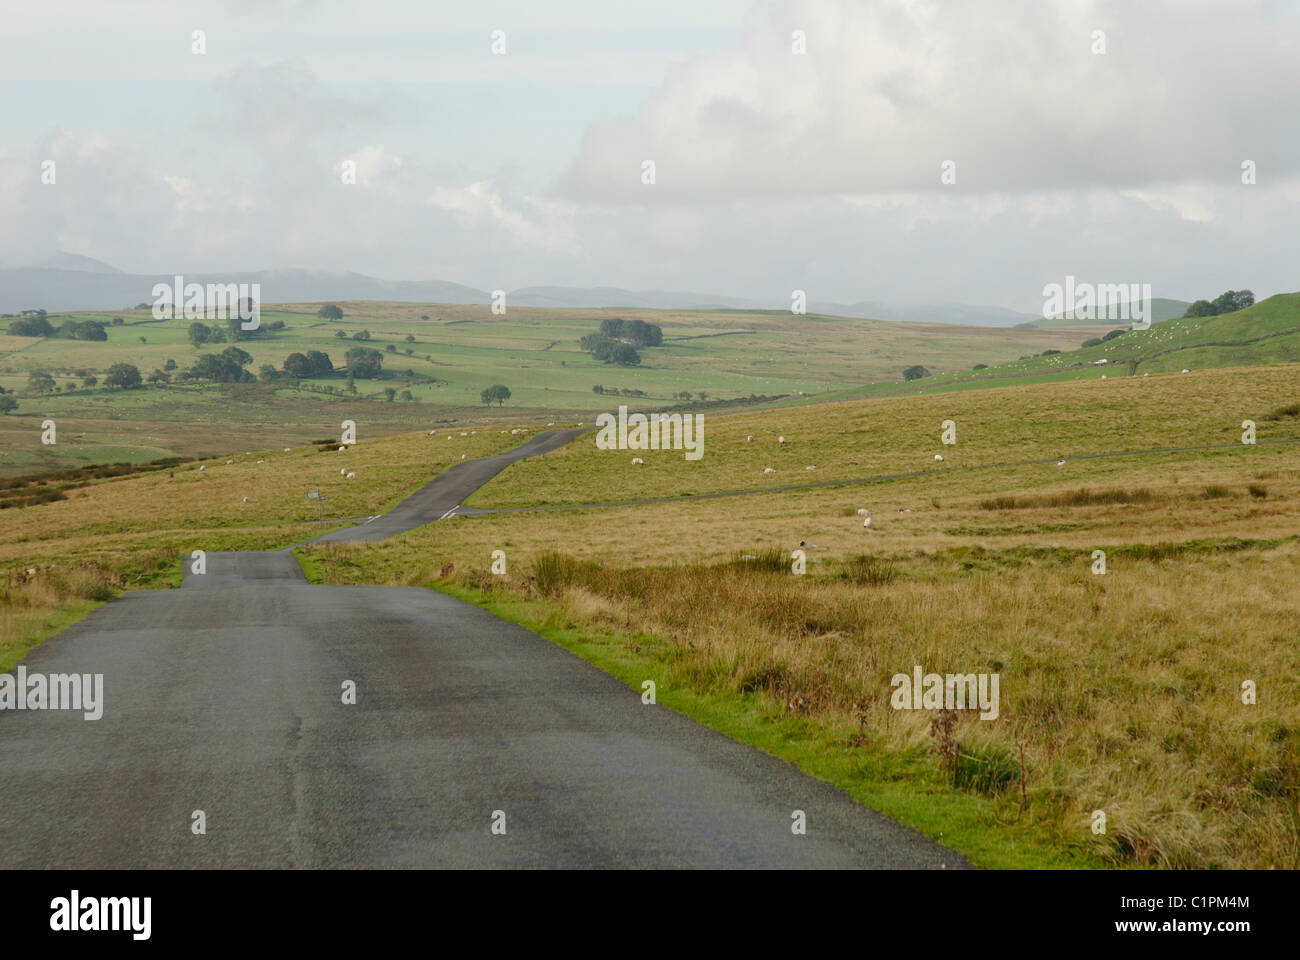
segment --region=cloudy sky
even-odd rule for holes
[[[1261,296],[1300,288],[1295,266],[1300,205],[1300,0],[784,0],[574,0],[570,2],[275,0],[46,0],[0,9],[0,223],[0,264],[27,263],[60,250],[95,257],[129,272],[167,273],[299,267],[357,271],[391,279],[444,279],[492,290],[544,284],[694,291],[785,300],[798,287],[812,300],[915,299],[997,304],[1036,313],[1049,281],[1150,282],[1155,295],[1189,299],[1247,286]],[[41,183],[44,161],[55,161],[55,184]],[[1243,185],[1243,162],[1254,162],[1257,183]],[[205,31],[206,53],[193,53],[193,31]],[[952,161],[956,183],[940,182],[945,161]],[[643,183],[644,161],[654,161],[655,183]],[[503,31],[505,53],[493,53],[494,31]],[[350,159],[358,182],[341,182]]]

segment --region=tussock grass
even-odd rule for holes
[[[1005,495],[981,501],[980,508],[988,510],[1004,510],[1051,507],[1067,507],[1090,506],[1102,504],[1121,504],[1150,503],[1156,499],[1149,489],[1117,489],[1094,491],[1084,488],[1070,492],[1029,497],[1019,497]]]

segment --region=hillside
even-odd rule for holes
[[[1191,302],[1165,298],[1151,298],[1152,323],[1159,323],[1183,317]],[[1034,321],[1034,326],[1041,329],[1077,326],[1094,326],[1100,323],[1115,326],[1126,325],[1126,321],[1102,321],[1089,317],[1077,317],[1071,314],[1064,314]]]
[[[976,370],[936,374],[908,384],[886,383],[854,388],[833,397],[878,396],[976,389],[1005,385],[1055,382],[1067,380],[1111,378],[1131,373],[1148,374],[1300,362],[1300,293],[1276,295],[1243,310],[1211,317],[1171,319],[1143,331],[1126,330],[1105,343],[1045,356],[1038,354]],[[1080,337],[1096,337],[1096,329],[1057,328],[1057,333],[1073,332]],[[1094,365],[1104,359],[1105,365]]]

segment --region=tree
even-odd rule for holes
[[[309,350],[306,355],[308,376],[324,376],[333,372],[333,365],[328,355],[321,351],[315,350]]]
[[[110,367],[105,378],[105,385],[109,387],[117,387],[123,389],[131,389],[138,388],[142,383],[142,378],[139,369],[133,365],[125,363],[116,363]]]
[[[219,354],[203,355],[190,371],[195,378],[224,382],[236,382],[254,379],[251,374],[244,372],[243,366],[252,362],[252,356],[238,347],[228,347]]]
[[[386,352],[392,353],[396,353],[396,346],[392,344],[388,344],[385,348]]]
[[[640,356],[636,348],[629,344],[618,344],[614,348],[610,359],[616,364],[622,366],[636,366],[640,364],[641,360]]]
[[[318,318],[329,320],[340,320],[344,317],[344,313],[337,305],[331,304],[324,304],[317,313]]]
[[[1127,329],[1123,328],[1119,328],[1108,332],[1102,336],[1101,341],[1104,342],[1108,342],[1125,333]]]
[[[914,381],[928,376],[929,372],[922,365],[914,365],[903,370],[903,377],[905,381]]]
[[[82,383],[83,387],[95,387],[98,383],[98,378],[92,375],[89,375],[84,378]]]
[[[388,402],[392,402],[394,400],[396,393],[396,389],[391,387],[386,387],[383,391]]]
[[[303,353],[295,352],[288,355],[283,362],[283,368],[286,373],[292,377],[297,378],[305,378],[310,376],[308,361],[306,357]]]
[[[407,334],[404,339],[408,343],[415,343],[415,338],[412,334]]]
[[[1089,348],[1101,345],[1102,342],[1100,338],[1091,338],[1081,343],[1081,348]]]
[[[346,339],[347,335],[345,331],[340,329],[341,330],[336,330],[335,335],[334,333],[335,338]]]
[[[0,414],[7,415],[18,407],[18,402],[11,394],[0,395]]]
[[[512,396],[509,388],[502,384],[497,384],[489,387],[481,392],[481,396],[482,402],[486,405],[496,402],[501,405]]]
[[[174,359],[168,358],[165,364],[163,369],[169,372],[173,371],[177,368],[177,364]]]
[[[412,392],[408,389],[409,390],[403,390],[399,396],[402,401],[413,401],[414,399]]]
[[[124,324],[124,319],[119,316],[114,316],[111,321],[112,325],[119,326]]]
[[[371,348],[355,347],[347,351],[345,357],[350,376],[366,378],[373,378],[378,377],[382,370],[383,354],[379,351]]]
[[[188,330],[188,337],[190,342],[197,348],[210,341],[211,335],[211,329],[202,323],[194,322],[189,325]]]
[[[53,392],[55,385],[54,378],[49,373],[41,371],[33,371],[29,374],[28,383],[28,388],[38,393],[43,394]]]
[[[352,334],[352,339],[360,341],[367,341],[371,339],[371,333],[367,330],[361,330],[363,331],[358,331]]]
[[[49,337],[54,335],[54,328],[44,316],[36,316],[34,317],[25,317],[14,321],[9,325],[8,334],[16,336],[41,337]]]

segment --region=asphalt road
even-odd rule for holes
[[[464,499],[511,464],[525,458],[546,453],[563,446],[586,431],[580,428],[545,431],[517,447],[496,456],[454,464],[388,513],[361,525],[338,530],[315,539],[310,542],[376,541],[436,521],[461,504]]]
[[[267,867],[562,867],[955,868],[969,866],[960,857],[788,765],[675,714],[528,630],[437,592],[417,588],[309,586],[290,553],[208,554],[206,574],[186,573],[183,589],[129,592],[29,654],[27,674],[103,673],[103,716],[89,721],[79,711],[0,711],[0,868]],[[411,509],[434,510],[490,466],[433,482],[442,490]],[[807,834],[792,834],[793,811],[805,813]],[[206,834],[191,831],[195,810],[204,812]],[[494,810],[504,813],[505,834],[493,834]],[[342,702],[347,681],[355,682],[356,704]]]

